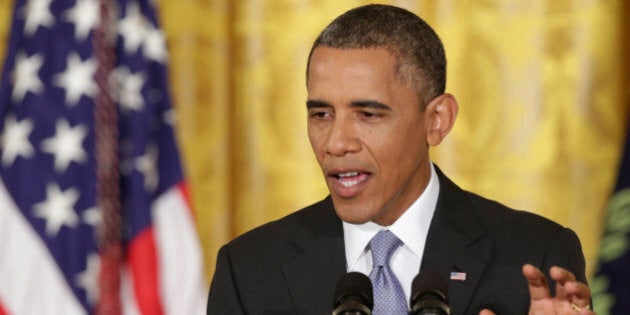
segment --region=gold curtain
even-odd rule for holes
[[[630,15],[627,2],[622,0],[590,0],[531,1],[495,0],[473,1],[440,0],[408,1],[378,1],[398,5],[415,12],[428,21],[443,39],[449,62],[447,89],[459,99],[460,112],[456,126],[446,141],[432,152],[434,161],[461,186],[511,206],[536,212],[574,229],[581,238],[591,272],[594,265],[604,208],[616,174],[622,138],[628,125],[629,56],[626,37]],[[241,233],[325,197],[326,190],[306,137],[305,90],[305,64],[310,46],[317,34],[329,21],[349,8],[374,1],[304,0],[186,0],[174,1],[158,0],[170,54],[170,79],[178,120],[177,131],[206,260],[206,269],[210,279],[219,246]],[[12,1],[0,1],[0,40],[7,34]],[[4,53],[5,46],[0,44],[0,56]]]

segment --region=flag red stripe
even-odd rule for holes
[[[133,239],[128,249],[128,264],[131,270],[135,295],[137,304],[143,315],[160,315],[164,313],[160,296],[157,253],[153,229],[151,226],[139,234]]]
[[[181,182],[177,184],[177,186],[182,195],[185,202],[188,210],[193,220],[194,222],[196,218],[194,211],[192,211],[191,200],[191,199],[188,187],[186,181],[181,181]]]
[[[4,308],[2,304],[2,301],[0,301],[0,315],[9,315],[9,314]]]

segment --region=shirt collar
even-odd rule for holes
[[[437,202],[440,187],[436,172],[432,163],[431,166],[431,174],[429,182],[421,195],[416,200],[401,216],[398,220],[388,227],[381,226],[371,221],[363,224],[354,224],[343,222],[345,249],[346,259],[349,270],[353,270],[354,265],[358,262],[361,257],[367,254],[367,246],[372,237],[381,230],[388,229],[397,236],[410,251],[420,258],[422,257],[425,242],[430,224]]]

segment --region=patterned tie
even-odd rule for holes
[[[373,315],[407,314],[408,311],[406,299],[401,285],[391,269],[389,262],[392,255],[395,251],[402,243],[393,233],[388,230],[383,230],[376,234],[370,241],[370,246],[373,263],[373,268],[370,274],[370,278],[372,282],[374,291],[374,304]]]

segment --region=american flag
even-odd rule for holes
[[[464,272],[451,272],[450,275],[450,280],[465,281],[466,279],[466,273]]]
[[[170,102],[166,69],[167,51],[152,2],[145,0],[16,0],[10,36],[0,84],[0,314],[92,314],[103,302],[103,279],[114,277],[120,288],[118,314],[203,314],[207,291],[200,248],[188,199],[172,126],[174,117]],[[102,275],[101,230],[107,215],[98,201],[107,197],[99,193],[98,153],[112,149],[117,165],[114,169],[120,225],[113,228],[120,234],[121,262],[116,275]],[[105,73],[109,97],[114,105],[115,120],[112,147],[99,147],[98,136],[99,114],[95,112],[97,99],[102,96],[97,73]],[[96,56],[102,52],[95,34],[98,28],[111,31],[112,71],[99,72],[102,60]],[[110,23],[104,26],[103,11],[109,4],[112,10]]]

